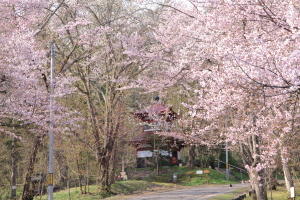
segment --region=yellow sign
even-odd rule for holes
[[[47,177],[46,181],[47,185],[54,185],[54,177],[53,173],[49,173],[48,175],[47,173]]]

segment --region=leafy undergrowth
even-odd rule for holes
[[[89,186],[89,193],[87,194],[82,194],[80,193],[80,189],[78,187],[74,188],[71,188],[69,193],[69,190],[64,190],[57,192],[54,193],[54,199],[57,200],[99,200],[101,197],[98,191],[99,191],[99,187],[95,185],[91,185],[93,186]],[[147,189],[158,186],[159,185],[150,182],[144,181],[131,180],[127,181],[119,181],[112,185],[112,192],[116,194],[130,194],[147,190]],[[43,196],[41,197],[36,197],[35,200],[46,200],[48,196]]]
[[[0,200],[5,200],[9,199],[11,194],[10,188],[9,186],[7,187],[0,187]],[[20,196],[22,192],[20,185],[17,189],[17,196]]]

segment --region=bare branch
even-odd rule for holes
[[[155,3],[163,7],[167,7],[172,9],[185,15],[191,18],[195,18],[194,19],[197,17],[191,15],[187,13],[172,6],[164,4],[159,3]]]

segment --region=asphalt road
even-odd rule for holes
[[[233,187],[229,187],[229,185],[208,186],[202,187],[183,189],[157,193],[145,194],[133,197],[132,197],[125,200],[207,200],[217,195],[223,194],[242,188],[248,187],[248,185],[246,184],[234,184]]]

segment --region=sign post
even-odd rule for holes
[[[290,189],[291,198],[294,199],[295,199],[295,189],[296,188],[292,187]]]
[[[173,176],[173,182],[176,183],[177,181],[177,174],[175,173],[174,172],[172,178]]]

